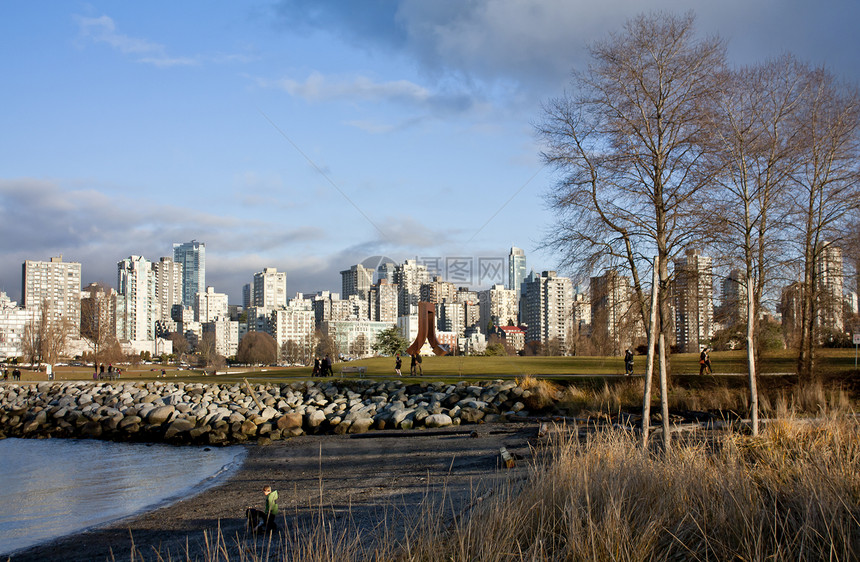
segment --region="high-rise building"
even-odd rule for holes
[[[538,275],[532,271],[523,282],[521,300],[521,318],[527,326],[526,335],[526,342],[538,341],[545,345],[554,342],[563,350],[566,346],[572,323],[572,283],[570,278],[557,276],[556,271],[545,271]]]
[[[420,288],[420,300],[424,302],[431,302],[435,304],[447,302],[451,303],[455,302],[456,288],[454,284],[444,280],[440,277],[436,276],[431,282],[422,284]]]
[[[159,319],[160,310],[155,298],[156,288],[156,278],[150,261],[143,257],[133,255],[118,263],[116,322],[117,339],[124,341],[148,341],[154,339],[154,333],[155,321]]]
[[[397,285],[399,289],[398,302],[398,316],[408,316],[417,313],[417,308],[420,296],[420,291],[421,285],[429,281],[429,273],[426,265],[420,264],[415,260],[407,260],[402,264],[396,266],[394,274],[394,281]]]
[[[249,283],[242,286],[242,309],[245,310],[250,307],[253,303],[252,296],[252,285]]]
[[[508,289],[515,290],[518,297],[521,295],[521,285],[527,275],[526,264],[526,257],[523,250],[516,247],[512,247],[508,257]]]
[[[182,266],[174,261],[169,257],[162,257],[159,261],[152,264],[155,277],[155,293],[154,297],[159,311],[156,320],[170,320],[172,312],[172,307],[182,303]]]
[[[24,309],[39,310],[46,304],[50,321],[54,323],[63,323],[68,326],[71,337],[78,337],[80,329],[81,263],[63,262],[61,257],[52,257],[49,262],[26,260],[22,268],[22,297]]]
[[[816,325],[822,328],[843,331],[844,323],[843,308],[844,304],[843,289],[843,256],[841,248],[830,243],[825,243],[824,248],[819,254],[815,264],[816,292]]]
[[[207,287],[206,291],[201,293],[197,293],[195,297],[194,312],[196,322],[205,323],[212,322],[218,320],[229,320],[228,305],[228,296],[223,293],[216,293],[213,287]]]
[[[739,323],[745,323],[747,316],[747,297],[744,276],[739,269],[733,269],[729,273],[720,283],[721,295],[721,304],[715,312],[715,321],[724,326],[733,326]]]
[[[226,319],[220,319],[201,324],[201,328],[204,335],[208,333],[213,335],[216,353],[224,357],[231,357],[236,355],[238,349],[239,339],[239,322]]]
[[[637,319],[633,310],[629,278],[618,274],[616,270],[608,270],[603,275],[590,278],[590,316],[592,341],[601,353],[606,354],[620,355],[623,350],[631,346],[636,331]]]
[[[273,309],[285,307],[287,303],[287,295],[286,272],[278,272],[276,268],[264,268],[262,272],[255,273],[253,279],[253,285],[251,305],[256,307]]]
[[[396,284],[395,276],[395,272],[397,268],[396,264],[389,262],[383,262],[378,266],[377,271],[377,276],[376,281],[378,282],[384,279],[390,284],[392,285]]]
[[[517,325],[518,313],[518,299],[516,291],[512,289],[507,289],[501,284],[497,284],[486,290],[479,292],[479,297],[480,327],[483,332],[487,330],[491,321],[494,326],[500,326]]]
[[[304,360],[311,356],[315,330],[315,312],[300,301],[291,301],[290,306],[272,311],[270,324],[273,338],[277,341],[279,349],[286,350],[293,360],[300,358]]]
[[[573,311],[574,323],[580,334],[588,331],[592,323],[592,317],[591,302],[587,295],[577,292],[573,296]]]
[[[369,291],[373,281],[373,270],[365,267],[360,264],[351,266],[348,270],[341,271],[342,281],[342,297],[347,300],[351,295],[356,295],[362,299],[367,299]]]
[[[702,346],[709,344],[714,332],[713,281],[712,258],[701,255],[698,250],[688,249],[684,258],[675,260],[675,275],[674,290],[676,346],[683,352],[699,352]]]
[[[321,327],[325,322],[334,321],[349,320],[354,319],[354,303],[348,300],[341,300],[340,294],[327,291],[321,291],[316,294],[313,299],[313,309],[315,313],[315,321],[317,327]]]
[[[36,320],[37,311],[33,309],[20,308],[15,301],[11,301],[4,292],[0,291],[0,360],[5,360],[23,355],[24,333],[28,326]]]
[[[376,284],[371,286],[368,299],[369,305],[368,315],[370,320],[381,322],[396,323],[398,314],[398,285],[390,284],[384,277]]]
[[[463,337],[465,330],[465,305],[454,302],[436,303],[437,331],[457,333],[458,337]]]
[[[183,274],[182,304],[193,307],[196,294],[205,292],[206,285],[205,280],[205,243],[194,240],[186,243],[173,243],[174,261],[182,265]]]
[[[480,326],[480,309],[478,292],[464,287],[459,287],[455,296],[455,301],[464,306],[464,320],[465,328],[470,328]],[[486,324],[483,329],[486,330]]]

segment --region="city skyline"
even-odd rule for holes
[[[4,58],[0,66],[9,86],[3,96],[12,110],[4,116],[0,176],[0,290],[21,301],[18,266],[26,260],[59,257],[84,264],[83,283],[114,280],[117,259],[139,254],[155,261],[177,240],[204,240],[210,248],[206,282],[238,301],[250,274],[269,266],[287,272],[296,291],[339,290],[339,270],[376,254],[405,258],[487,256],[514,243],[524,248],[534,271],[557,270],[556,258],[539,250],[543,229],[553,221],[540,196],[553,185],[553,174],[542,166],[531,124],[539,119],[541,103],[564,92],[572,68],[582,68],[590,42],[604,38],[642,10],[641,2],[618,0],[591,7],[563,1],[523,2],[424,3],[407,1],[357,6],[328,2],[189,3],[180,11],[165,3],[58,5],[7,2],[2,8]],[[789,50],[856,83],[860,71],[853,56],[860,40],[848,27],[860,14],[856,2],[828,2],[826,8],[803,3],[754,5],[733,1],[697,7],[699,31],[723,35],[734,65],[759,61]],[[679,11],[676,2],[658,1],[647,8]]]

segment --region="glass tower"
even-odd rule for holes
[[[516,247],[512,247],[508,257],[508,289],[515,289],[518,299],[521,293],[521,285],[526,277],[526,258],[523,250]]]
[[[182,282],[182,306],[190,307],[194,305],[196,293],[205,293],[205,244],[192,239],[191,243],[173,243],[174,262],[181,263],[183,267]]]

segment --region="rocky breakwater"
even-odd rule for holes
[[[448,384],[439,382],[412,384],[402,382],[342,381],[324,380],[267,385],[139,382],[107,383],[75,382],[0,385],[0,437],[46,438],[51,437],[108,439],[112,440],[226,445],[254,441],[261,444],[307,433],[362,433],[372,429],[399,429],[427,428],[515,419],[530,415],[529,406],[537,404],[531,392],[512,381]]]

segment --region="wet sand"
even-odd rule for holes
[[[525,471],[525,461],[512,470],[500,467],[499,448],[503,446],[516,455],[529,456],[529,440],[536,436],[535,424],[488,424],[446,428],[442,430],[380,431],[352,436],[303,436],[265,446],[250,445],[244,464],[228,480],[198,495],[144,514],[27,549],[8,558],[13,562],[60,560],[67,561],[112,560],[206,560],[206,539],[221,533],[230,551],[249,538],[245,522],[245,509],[250,506],[263,508],[262,486],[269,484],[279,492],[280,528],[300,534],[311,529],[321,509],[343,530],[371,535],[383,519],[396,534],[404,514],[414,513],[425,497],[448,497],[455,509],[462,509],[500,480],[523,475]]]

